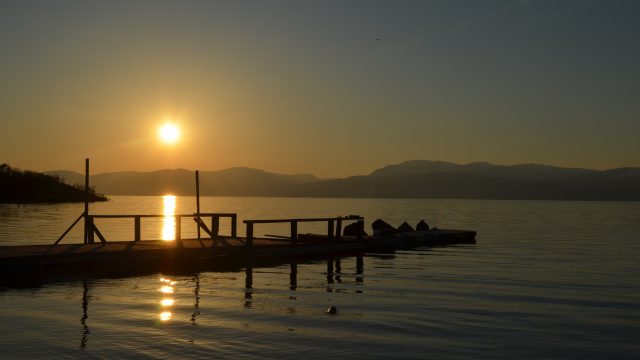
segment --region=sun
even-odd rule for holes
[[[180,136],[180,129],[175,125],[171,123],[166,123],[160,127],[158,133],[160,138],[164,143],[171,144],[175,143],[179,140]]]

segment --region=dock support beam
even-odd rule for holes
[[[88,218],[89,214],[89,160],[87,157],[85,160],[85,185],[84,190],[85,190],[84,213],[84,244],[93,243],[93,228],[90,223],[90,219]]]
[[[94,243],[95,237],[94,238],[95,232],[94,218],[88,215],[86,216],[85,217],[85,225],[87,233],[86,234],[87,239],[86,243],[89,244]]]
[[[237,238],[237,215],[235,214],[231,216],[231,237],[235,238],[236,236]]]
[[[291,245],[295,247],[296,245],[297,247],[298,234],[297,223],[296,221],[292,221],[291,224]]]
[[[335,236],[334,235],[334,220],[330,220],[329,222],[328,220],[328,227],[327,232],[329,244],[331,245],[331,249],[333,250],[334,240]]]
[[[138,216],[137,215],[134,219],[134,241],[140,241],[141,239],[141,226],[140,217]]]
[[[211,228],[212,238],[215,236],[216,237],[220,236],[219,235],[220,218],[221,217],[213,215],[215,216],[212,216]]]
[[[253,243],[253,223],[250,222],[246,224],[246,242],[245,247],[246,245],[247,252],[251,251]]]
[[[199,185],[199,171],[197,170],[195,171],[196,189],[196,205],[197,217],[200,218],[200,201],[199,196],[200,198]],[[201,240],[201,233],[200,226],[198,226],[197,229],[197,238]]]

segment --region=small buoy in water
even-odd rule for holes
[[[337,312],[337,308],[335,306],[331,306],[327,309],[326,313],[329,314],[336,314]]]

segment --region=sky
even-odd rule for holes
[[[468,1],[236,1],[0,1],[0,162],[28,170],[83,170],[85,156],[91,159],[93,173],[130,170],[143,171],[171,168],[215,170],[244,165],[280,173],[311,173],[323,177],[339,177],[369,173],[376,168],[413,159],[441,160],[462,163],[485,161],[500,164],[539,163],[561,166],[601,169],[640,165],[640,1],[540,0]],[[158,139],[158,128],[168,120],[180,127],[181,139],[172,145]]]

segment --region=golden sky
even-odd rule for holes
[[[458,162],[487,161],[500,164],[533,163],[594,168],[640,166],[640,102],[636,100],[640,81],[640,47],[634,45],[640,33],[640,3],[635,1],[328,1],[324,2],[178,1],[97,2],[75,1],[38,2],[10,1],[0,4],[0,161],[22,168],[45,171],[57,169],[82,170],[84,157],[91,157],[93,172],[174,168],[213,170],[242,165],[282,173],[311,173],[324,177],[365,174],[380,166],[412,159],[426,159]],[[158,128],[169,120],[181,130],[181,139],[171,146],[158,140]]]

